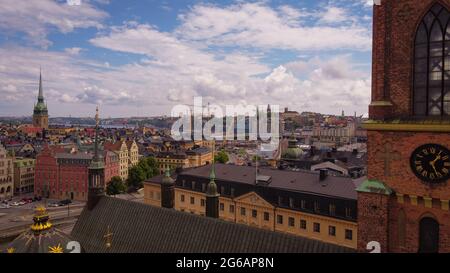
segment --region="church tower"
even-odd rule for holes
[[[449,210],[450,188],[450,0],[382,0],[374,6],[372,100],[369,108],[369,121],[363,124],[368,131],[368,179],[358,189],[358,250],[366,252],[369,245],[379,245],[381,252],[450,252],[450,214]]]
[[[38,100],[37,104],[34,106],[33,117],[33,126],[47,130],[48,128],[48,113],[47,106],[44,102],[43,88],[42,83],[42,74],[40,73],[39,85]]]
[[[104,164],[103,160],[99,156],[98,138],[99,132],[99,117],[98,106],[96,112],[96,117],[95,140],[94,147],[95,151],[94,153],[94,157],[88,169],[88,197],[87,206],[89,210],[93,209],[104,194],[105,188],[104,168]]]

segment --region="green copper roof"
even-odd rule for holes
[[[34,108],[34,114],[47,114],[47,107],[44,102],[43,88],[42,83],[42,74],[40,73],[39,85],[38,100],[38,101]]]
[[[168,167],[165,172],[165,176],[163,177],[162,182],[163,184],[167,184],[169,185],[174,184],[174,180],[171,178],[170,174],[170,170]]]
[[[373,180],[366,180],[355,190],[358,192],[362,192],[375,193],[389,195],[393,193],[392,189],[391,189],[382,182],[381,181]]]
[[[47,111],[47,107],[43,102],[39,102],[35,105],[34,110],[35,111]]]

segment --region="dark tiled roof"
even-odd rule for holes
[[[79,242],[85,251],[95,253],[102,252],[125,253],[280,253],[295,253],[322,252],[326,253],[343,252],[351,252],[355,250],[314,240],[223,221],[168,209],[155,207],[135,202],[108,197],[103,197],[92,211],[84,209],[71,234],[73,238]],[[108,225],[112,234],[112,247],[107,250],[105,235],[108,230]]]
[[[210,152],[210,150],[206,147],[200,147],[186,151],[186,154],[191,155],[193,155],[198,154],[196,155],[206,154]]]
[[[271,176],[272,180],[268,187],[283,189],[291,191],[302,192],[333,197],[337,197],[355,200],[357,199],[357,193],[352,179],[348,177],[329,176],[323,181],[319,181],[319,173],[304,171],[298,172],[292,171],[271,169],[259,168],[259,175]],[[253,185],[255,184],[255,167],[220,164],[215,164],[216,180],[220,180]],[[181,175],[193,176],[205,178],[209,177],[211,165],[207,165],[201,167],[184,170]],[[149,182],[157,182],[152,179]]]

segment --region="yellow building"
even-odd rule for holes
[[[161,175],[168,169],[174,170],[178,168],[182,169],[202,166],[210,164],[212,162],[213,156],[211,150],[205,147],[200,147],[185,151],[165,152],[161,152],[156,155],[156,161],[159,167],[159,171]]]
[[[124,181],[128,179],[128,172],[130,165],[129,150],[126,142],[122,140],[113,143],[111,142],[105,142],[104,146],[105,150],[108,150],[116,153],[119,155],[120,175],[120,176]]]
[[[34,191],[34,185],[35,163],[35,159],[27,158],[22,158],[18,157],[14,159],[14,187],[16,193],[28,193]]]
[[[301,236],[356,249],[357,245],[356,195],[353,199],[354,186],[351,180],[347,178],[328,177],[323,180],[328,182],[327,186],[319,185],[317,193],[311,192],[298,195],[298,187],[289,184],[304,183],[308,190],[313,190],[308,179],[320,182],[317,174],[303,174],[296,172],[273,170],[260,170],[266,175],[260,175],[261,181],[269,181],[267,186],[257,185],[248,182],[255,179],[255,169],[244,166],[237,166],[216,164],[216,168],[218,191],[222,194],[219,198],[219,215],[222,220],[253,226],[259,228]],[[204,216],[206,205],[207,172],[211,167],[206,166],[185,171],[177,175],[176,179],[174,207],[176,210]],[[144,182],[144,203],[155,206],[161,206],[161,187],[160,182],[162,175]],[[331,188],[339,184],[346,189],[337,192],[336,196],[323,197],[320,190],[329,186]],[[260,187],[274,188],[263,192],[266,198],[258,194]],[[281,185],[288,186],[284,189],[280,190]],[[348,197],[345,193],[346,190],[351,192]],[[283,179],[288,179],[287,183],[282,182]],[[272,181],[268,179],[270,174]]]
[[[174,170],[178,168],[188,168],[189,166],[189,159],[188,159],[186,154],[184,153],[166,152],[162,152],[157,154],[155,158],[158,165],[159,170],[160,174],[163,174],[167,169]]]
[[[126,141],[126,143],[128,151],[128,162],[129,168],[130,168],[138,164],[139,158],[139,149],[137,144],[134,139],[131,141]]]
[[[9,156],[7,151],[0,143],[0,199],[4,199],[12,197],[14,193],[14,183],[13,162],[12,157]]]

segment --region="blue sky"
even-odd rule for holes
[[[51,116],[90,116],[98,103],[104,116],[168,115],[175,104],[192,104],[194,96],[202,96],[204,101],[221,105],[274,104],[300,111],[313,111],[335,114],[342,112],[365,114],[370,98],[371,41],[372,7],[370,0],[239,1],[149,0],[82,0],[80,5],[68,5],[66,0],[0,0],[0,92],[3,98],[0,102],[0,116],[30,115],[37,93],[39,70],[42,66],[45,94]]]

